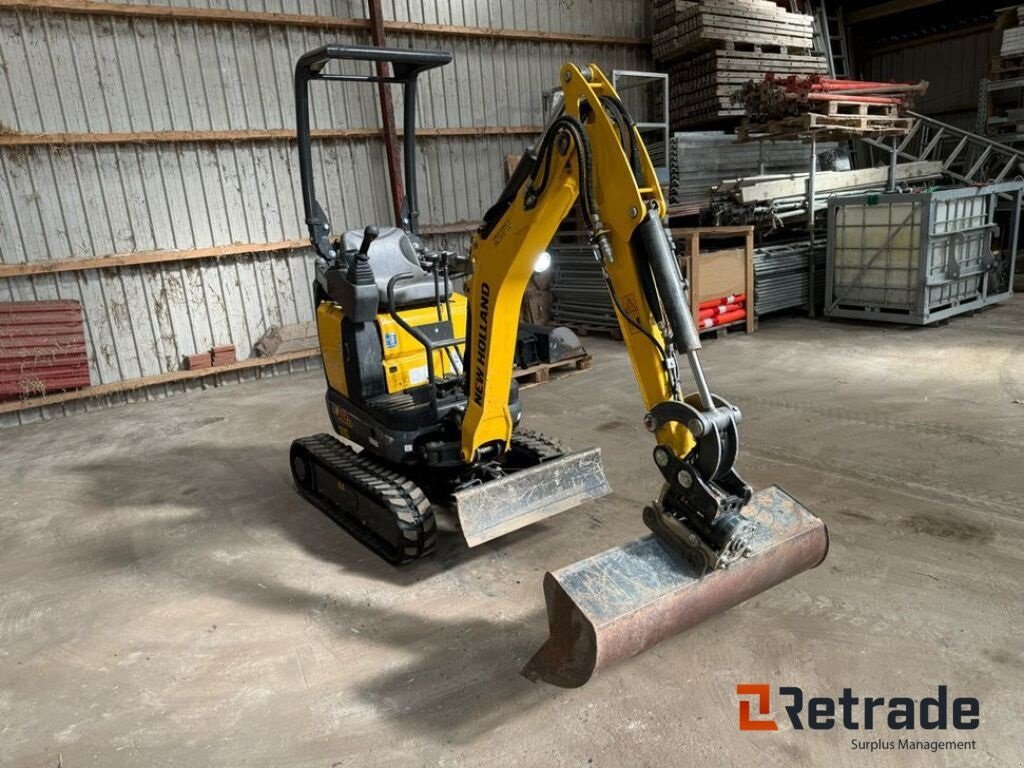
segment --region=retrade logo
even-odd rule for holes
[[[775,720],[771,719],[770,698],[770,686],[766,684],[736,684],[736,694],[741,697],[739,703],[739,727],[741,731],[774,731],[779,729]]]
[[[840,696],[806,696],[802,688],[795,686],[773,686],[762,683],[736,684],[739,730],[744,731],[779,731],[781,723],[794,731],[844,730],[850,732],[871,732],[884,729],[899,737],[850,738],[850,747],[855,750],[972,750],[977,748],[975,740],[962,738],[945,740],[912,738],[912,733],[900,737],[899,732],[930,731],[972,731],[979,728],[981,721],[980,700],[974,697],[953,697],[945,685],[937,685],[933,695],[916,698],[909,696],[860,696],[850,688],[843,688]]]

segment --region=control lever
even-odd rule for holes
[[[358,256],[365,261],[368,257],[368,250],[373,241],[379,237],[380,233],[379,229],[375,226],[372,225],[365,227],[363,239],[358,252]]]
[[[369,264],[368,251],[370,246],[380,233],[378,228],[372,225],[365,228],[363,239],[358,252],[348,268],[347,279],[351,284],[358,286],[366,286],[374,284],[374,274]]]

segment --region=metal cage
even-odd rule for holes
[[[1008,299],[1011,295],[1018,240],[1023,181],[1016,181],[977,187],[963,187],[908,194],[878,194],[833,198],[829,204],[825,307],[825,316],[924,325]],[[1012,199],[1011,230],[1006,251],[998,249],[997,205],[1000,197]]]

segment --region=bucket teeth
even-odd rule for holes
[[[708,573],[654,536],[644,537],[547,574],[544,581],[550,636],[522,671],[527,677],[565,687],[580,687],[598,671],[625,660],[816,565],[828,554],[828,535],[824,524],[784,490],[774,486],[755,494],[742,512],[757,524],[752,530],[749,555]]]

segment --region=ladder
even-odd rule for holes
[[[853,68],[846,37],[846,30],[842,7],[837,5],[834,11],[830,11],[827,6],[826,0],[819,0],[817,12],[815,14],[815,47],[825,54],[828,64],[830,76],[837,79],[850,79],[853,74]]]
[[[914,112],[907,112],[916,122],[907,136],[889,139],[858,136],[861,141],[891,156],[895,151],[897,159],[913,161],[934,160],[941,161],[946,175],[963,184],[996,183],[1012,179],[1024,174],[1024,153],[1004,144]]]

